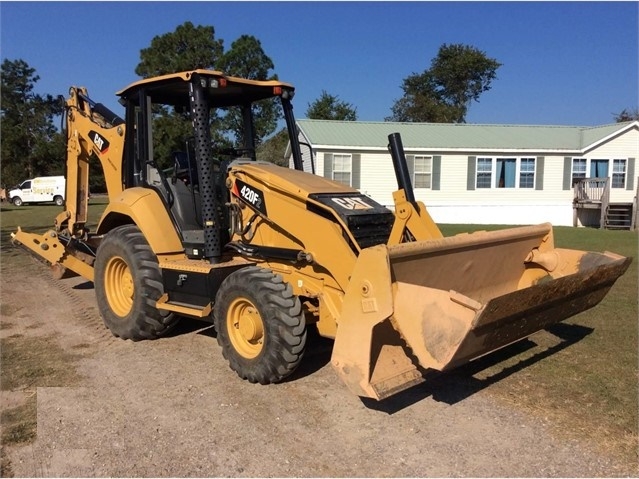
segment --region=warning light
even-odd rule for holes
[[[225,87],[226,85],[226,79],[222,78],[218,78],[220,79],[210,79],[210,80],[209,84],[211,88],[218,88]]]

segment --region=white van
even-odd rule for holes
[[[65,196],[65,176],[49,176],[47,177],[38,177],[31,179],[27,179],[14,189],[9,191],[9,201],[16,206],[20,206],[25,203],[36,203],[53,202],[60,207],[64,204]]]

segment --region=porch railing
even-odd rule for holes
[[[579,203],[598,203],[603,201],[604,197],[609,198],[609,178],[585,178],[577,181],[574,185],[574,202]]]
[[[574,221],[575,226],[577,219],[576,214],[578,208],[600,208],[600,228],[605,229],[606,215],[610,200],[610,178],[584,178],[575,182],[574,187],[574,192],[573,207],[575,212]]]
[[[631,226],[631,231],[636,231],[639,226],[638,224],[639,220],[639,177],[637,177],[637,183],[636,192],[633,201],[632,217]]]

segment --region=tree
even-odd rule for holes
[[[330,95],[323,89],[320,97],[313,102],[308,104],[308,108],[306,112],[307,118],[312,119],[330,120],[353,121],[357,121],[357,115],[356,108],[349,103],[339,100],[339,96]]]
[[[230,49],[222,55],[217,65],[218,69],[229,75],[254,80],[277,80],[277,75],[269,72],[274,69],[273,61],[264,51],[259,40],[249,35],[243,35],[232,43]],[[278,119],[282,117],[281,107],[272,100],[266,100],[253,105],[254,128],[257,146],[262,143],[263,139],[275,131]],[[236,110],[227,112],[223,122],[227,129],[233,133],[238,144],[243,144],[243,125],[241,113]]]
[[[188,21],[177,27],[175,31],[153,37],[150,47],[140,50],[140,61],[134,72],[144,78],[148,78],[193,69],[209,69],[215,66],[223,52],[223,40],[216,40],[214,26],[195,26]]]
[[[428,71],[421,74],[413,74],[406,78],[403,83],[404,96],[395,102],[392,108],[393,115],[385,119],[388,121],[450,123],[455,122],[460,116],[462,112],[454,106],[446,103],[438,92],[434,81],[431,74]]]
[[[213,69],[223,52],[223,41],[216,39],[214,27],[210,26],[195,26],[188,21],[177,27],[175,31],[155,36],[152,40],[150,46],[140,51],[140,61],[135,69],[135,73],[144,78],[148,78],[183,71],[197,69]],[[156,161],[161,168],[172,167],[172,152],[184,149],[183,140],[191,135],[183,133],[190,131],[190,120],[185,113],[175,111],[171,108],[165,108],[154,106],[154,149]]]
[[[487,57],[485,53],[473,47],[459,44],[445,45],[440,47],[437,55],[431,62],[430,68],[421,73],[413,73],[404,80],[402,86],[405,95],[395,102],[391,110],[393,114],[385,119],[389,121],[418,122],[442,122],[463,123],[471,103],[478,100],[483,92],[490,90],[492,81],[496,78],[496,70],[502,65],[494,59]]]
[[[3,184],[14,185],[20,181],[38,175],[60,174],[64,171],[65,153],[65,141],[54,125],[54,117],[63,113],[63,98],[50,95],[41,95],[34,93],[34,87],[39,78],[34,69],[21,59],[13,61],[5,59],[1,66],[1,102],[0,125],[2,141],[1,148],[2,164],[1,171]]]
[[[630,108],[628,109],[624,109],[620,112],[614,115],[614,121],[618,123],[632,121],[639,121],[639,108]]]
[[[223,39],[215,39],[215,31],[213,26],[202,26],[194,27],[192,23],[186,21],[174,31],[154,37],[150,46],[140,51],[140,62],[134,71],[145,78],[160,75],[201,68],[219,70],[229,75],[256,80],[278,79],[271,71],[274,67],[273,61],[263,51],[260,41],[253,36],[243,35],[234,42],[228,51],[224,52]],[[188,113],[176,111],[172,108],[163,108],[155,107],[154,112],[154,151],[159,167],[171,166],[171,151],[184,150],[184,140],[189,137],[190,120]],[[243,143],[241,114],[236,111],[218,109],[211,112],[212,136],[213,142],[220,148]],[[253,106],[255,136],[257,144],[275,131],[278,119],[282,117],[281,109],[271,101],[265,101]]]
[[[230,49],[222,55],[216,65],[218,69],[229,75],[254,80],[276,80],[278,76],[268,72],[275,68],[272,59],[266,55],[258,39],[249,35],[243,35],[232,43]]]
[[[288,161],[285,157],[285,153],[289,141],[287,129],[283,128],[274,135],[260,144],[257,148],[257,157],[261,160],[268,161],[280,166],[288,166]]]

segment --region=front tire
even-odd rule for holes
[[[236,271],[226,278],[217,292],[214,310],[214,320],[218,343],[221,347],[223,355],[229,362],[230,367],[242,378],[252,383],[268,384],[278,382],[290,375],[298,366],[303,356],[306,340],[306,325],[299,298],[293,295],[292,287],[283,281],[282,277],[269,270],[255,266],[251,266]]]
[[[95,276],[94,281],[97,301],[104,323],[115,336],[132,340],[155,339],[165,334],[175,325],[177,318],[174,314],[156,309],[156,302],[164,293],[161,273],[156,256],[137,226],[133,225],[126,225],[114,229],[105,236],[98,249],[95,264]]]
[[[12,202],[14,206],[18,207],[23,205],[23,202],[21,198],[17,196],[13,198]]]

